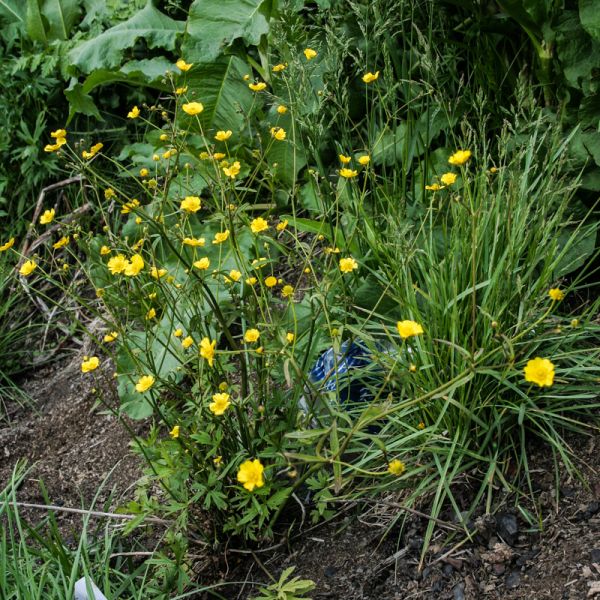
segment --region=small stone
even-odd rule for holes
[[[464,583],[461,582],[456,585],[453,590],[453,600],[465,600],[465,592],[464,594],[465,587]]]
[[[519,571],[513,571],[506,577],[505,583],[506,589],[512,589],[516,588],[520,585],[520,581],[521,577]]]
[[[507,513],[499,513],[496,517],[497,532],[506,543],[512,546],[517,541],[518,527],[517,519],[515,515]]]

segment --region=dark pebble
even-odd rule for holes
[[[453,600],[465,600],[465,595],[464,591],[465,587],[464,583],[461,582],[456,585],[453,590]]]
[[[496,521],[497,531],[501,538],[508,544],[512,546],[517,541],[518,525],[516,516],[508,513],[499,513],[496,517]]]
[[[589,504],[586,509],[584,515],[585,518],[588,519],[592,517],[597,514],[600,510],[600,503],[596,501],[594,501]]]
[[[506,578],[505,583],[506,589],[512,589],[517,588],[520,584],[521,576],[519,571],[512,571]]]

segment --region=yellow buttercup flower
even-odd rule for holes
[[[388,463],[388,472],[396,476],[399,476],[403,474],[405,470],[405,466],[403,462],[398,459],[394,459]]]
[[[196,268],[200,270],[205,270],[209,268],[210,264],[210,260],[208,257],[204,257],[194,262],[193,265]]]
[[[379,71],[374,72],[376,73],[366,72],[362,77],[362,81],[367,84],[371,83],[377,80],[379,76]]]
[[[351,162],[351,158],[352,157],[341,154],[339,154],[339,159],[342,164],[347,164]]]
[[[82,157],[85,159],[90,159],[94,156],[103,148],[103,144],[102,143],[98,143],[91,147],[89,152],[84,150],[83,152],[82,150]]]
[[[277,112],[280,114],[284,114],[287,113],[288,109],[285,105],[279,105],[277,108]]]
[[[224,242],[229,238],[230,232],[229,230],[224,230],[226,231],[216,233],[212,242],[214,244],[219,244]]]
[[[81,365],[81,371],[84,373],[91,372],[99,367],[100,362],[98,357],[93,356],[91,357],[85,357]]]
[[[549,359],[537,357],[536,358],[529,360],[524,369],[524,375],[527,382],[535,383],[540,387],[549,387],[553,385],[555,372],[554,371],[554,364]]]
[[[205,244],[205,238],[195,238],[185,237],[183,240],[183,244],[186,245],[194,247],[203,247]]]
[[[110,258],[107,264],[109,271],[114,275],[119,274],[124,272],[127,267],[128,262],[125,256],[121,254],[119,254]]]
[[[176,63],[176,66],[182,71],[186,72],[190,70],[193,65],[193,63],[186,63],[184,59],[180,58]]]
[[[286,133],[284,129],[280,127],[273,127],[270,129],[270,133],[273,138],[279,141],[284,141],[286,138]]]
[[[339,175],[342,177],[347,178],[347,179],[356,177],[358,175],[358,171],[346,168],[343,168],[339,170]]]
[[[32,274],[35,269],[36,269],[38,265],[37,264],[34,260],[29,260],[25,262],[24,262],[19,271],[21,275],[26,277]]]
[[[140,201],[137,199],[133,199],[132,201],[124,204],[121,209],[121,213],[124,214],[129,214],[131,211],[140,206]]]
[[[215,134],[215,140],[220,141],[225,141],[229,139],[232,135],[232,131],[230,130],[225,131],[221,130]]]
[[[256,342],[259,338],[260,334],[259,330],[253,328],[247,330],[244,335],[244,341],[247,343],[252,343]]]
[[[414,321],[408,320],[398,321],[397,326],[398,332],[402,339],[407,339],[407,338],[423,334],[424,331],[421,325]]]
[[[256,234],[268,230],[269,226],[267,221],[263,217],[258,217],[253,220],[250,224],[251,231]]]
[[[472,154],[470,150],[459,150],[452,154],[448,160],[449,164],[458,166],[462,165],[467,162],[470,158]]]
[[[199,102],[191,102],[182,105],[182,110],[187,114],[191,116],[197,115],[203,112],[204,108],[203,104]]]
[[[358,158],[358,163],[363,166],[365,166],[369,164],[371,159],[369,155],[363,155]]]
[[[457,177],[456,173],[448,172],[443,174],[440,178],[441,183],[445,185],[446,186],[454,184],[456,181]]]
[[[201,209],[201,199],[196,196],[187,196],[180,202],[180,209],[186,212],[194,213]]]
[[[139,378],[135,386],[136,392],[143,393],[147,391],[154,385],[155,381],[154,376],[150,375],[144,375]]]
[[[313,49],[309,48],[305,48],[303,52],[306,59],[306,60],[310,60],[314,59],[317,55],[317,52]]]
[[[140,109],[136,106],[135,106],[128,112],[127,117],[127,118],[134,119],[138,118],[140,114]]]
[[[263,474],[265,469],[259,459],[254,460],[247,460],[241,464],[237,474],[237,481],[242,484],[245,489],[251,492],[256,488],[261,488],[264,484]]]
[[[44,211],[39,220],[40,225],[41,224],[47,224],[51,223],[54,219],[55,215],[55,209],[53,208]]]
[[[169,432],[169,436],[170,435],[172,439],[176,439],[179,437],[180,433],[180,427],[179,425],[175,425]]]
[[[207,360],[209,367],[213,366],[216,344],[216,340],[211,341],[208,337],[204,337],[200,343],[200,356],[206,360]]]
[[[55,249],[59,249],[65,246],[69,243],[71,237],[67,236],[63,236],[60,240],[53,244],[53,248]]]
[[[357,261],[351,257],[341,258],[339,261],[339,268],[342,273],[349,273],[359,268]]]
[[[103,340],[105,343],[109,343],[113,342],[117,339],[118,335],[118,332],[114,331],[109,333],[104,336]]]
[[[230,179],[235,179],[235,178],[239,173],[241,169],[241,166],[239,161],[235,161],[231,166],[227,166],[223,167],[223,171],[226,176],[232,178]]]
[[[212,397],[213,402],[209,403],[209,409],[214,415],[218,416],[222,416],[231,404],[230,399],[230,395],[224,391],[220,393],[215,393]]]
[[[48,144],[44,147],[44,151],[47,152],[55,152],[65,144],[67,143],[66,138],[58,138],[55,144]]]
[[[563,291],[558,288],[553,288],[549,290],[548,294],[551,299],[555,301],[560,301],[564,299],[565,295]]]
[[[15,242],[15,238],[13,237],[6,242],[6,243],[2,245],[0,245],[0,252],[3,252],[9,249],[13,246]]]
[[[256,83],[251,83],[247,86],[253,91],[258,92],[262,91],[267,88],[267,84],[263,82],[260,82]]]
[[[124,273],[127,276],[136,276],[141,272],[144,267],[144,261],[141,255],[135,253],[131,258],[127,265],[125,266]]]

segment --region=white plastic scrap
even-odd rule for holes
[[[87,590],[86,579],[87,578],[83,577],[75,583],[74,594],[74,600],[108,600],[95,584],[90,580],[88,580],[91,587],[93,593],[89,597]]]

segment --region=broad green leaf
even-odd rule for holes
[[[26,11],[27,7],[21,2],[16,2],[13,0],[0,0],[0,17],[10,23],[18,22],[19,23],[24,23],[26,19]]]
[[[188,87],[188,95],[196,91],[197,99],[204,105],[204,111],[199,115],[202,127],[238,131],[244,126],[244,115],[250,108],[253,98],[252,94],[243,80],[243,76],[248,72],[248,68],[242,60],[234,56],[220,58],[211,64],[199,65],[187,74],[186,83]]]
[[[162,13],[149,1],[147,5],[130,19],[111,28],[95,38],[82,43],[72,50],[69,55],[71,66],[76,67],[81,73],[88,73],[100,69],[113,69],[119,66],[122,62],[125,50],[133,47],[138,39],[143,38],[149,48],[163,48],[174,52],[179,37],[184,29],[184,23],[170,18]]]
[[[557,278],[568,274],[581,267],[594,252],[596,245],[597,224],[582,232],[580,231],[576,240],[572,244],[561,259],[555,270],[555,277]],[[571,239],[574,234],[574,230],[568,229],[560,235],[558,240],[559,248],[559,252]]]
[[[579,0],[579,16],[583,27],[595,40],[600,41],[600,5],[597,0]]]
[[[69,101],[70,107],[69,122],[76,113],[81,113],[101,119],[101,117],[90,93],[94,89],[99,86],[117,83],[126,83],[133,86],[144,86],[163,91],[168,91],[168,86],[161,81],[165,72],[172,64],[164,57],[127,62],[117,71],[102,69],[94,70],[81,84],[74,81],[64,93]]]
[[[222,0],[218,1],[204,0],[195,0],[190,9],[186,37],[183,44],[182,51],[183,55],[188,62],[200,62],[207,63],[214,60],[237,39],[242,39],[246,44],[258,45],[260,38],[268,32],[271,13],[271,0]]]
[[[48,42],[46,27],[41,11],[39,0],[27,0],[26,26],[28,34],[32,40],[41,42],[45,44]]]
[[[595,73],[600,66],[600,42],[587,35],[579,20],[579,15],[574,11],[564,11],[561,15],[555,29],[556,33],[556,53],[562,67],[564,76],[570,86],[583,91],[586,94],[594,93],[598,88]]]
[[[73,28],[78,21],[81,13],[80,6],[80,0],[43,0],[41,7],[43,16],[47,19],[48,25],[48,35],[49,39],[54,39],[67,40]]]

